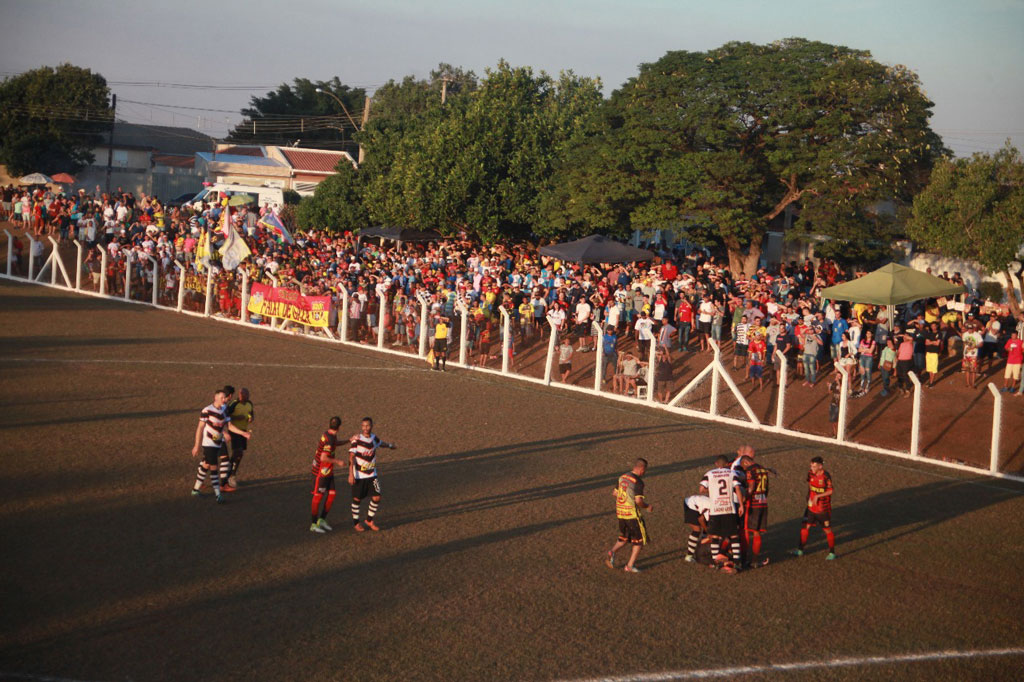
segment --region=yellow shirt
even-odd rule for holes
[[[435,330],[435,339],[446,339],[448,334],[448,325],[442,322],[436,325]]]

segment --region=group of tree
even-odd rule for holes
[[[735,272],[753,272],[767,231],[790,221],[789,236],[824,235],[816,254],[863,262],[889,257],[894,238],[908,236],[947,255],[975,259],[991,271],[1006,272],[1016,260],[1024,237],[1021,156],[1010,146],[996,154],[954,160],[929,125],[932,106],[914,73],[905,67],[880,64],[866,51],[795,38],[768,44],[730,43],[706,52],[673,51],[647,65],[605,99],[600,80],[565,72],[556,77],[502,61],[482,76],[443,63],[426,78],[391,81],[374,91],[369,121],[360,123],[365,91],[340,82],[298,79],[252,101],[228,139],[238,142],[294,144],[365,150],[365,161],[356,168],[346,161],[295,209],[299,226],[349,230],[379,223],[470,234],[486,242],[507,238],[572,238],[596,232],[624,238],[635,230],[676,229],[693,242],[724,249]],[[0,83],[0,159],[14,173],[78,169],[109,122],[108,90],[102,76],[65,64],[31,71]]]
[[[7,78],[0,85],[0,163],[6,166],[9,175],[19,176],[34,172],[49,174],[64,172],[74,173],[94,160],[92,149],[102,143],[104,133],[110,129],[113,113],[110,106],[110,91],[103,77],[86,69],[67,64],[54,67],[42,67]]]

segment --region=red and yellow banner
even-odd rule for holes
[[[282,318],[301,324],[316,327],[327,328],[329,323],[330,297],[324,296],[305,296],[294,290],[257,283],[253,283],[247,308],[249,312],[264,317]]]

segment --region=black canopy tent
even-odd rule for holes
[[[652,260],[655,254],[650,251],[630,246],[600,235],[592,235],[575,241],[545,246],[539,249],[540,254],[557,258],[564,261],[584,264],[621,263]]]
[[[433,241],[441,239],[441,235],[434,231],[423,231],[410,228],[403,228],[392,226],[378,226],[361,230],[358,234],[358,239],[371,238],[389,239],[398,242],[412,242]]]

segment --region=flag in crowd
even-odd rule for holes
[[[229,211],[226,205],[223,212],[222,229],[226,237],[219,251],[222,257],[222,264],[225,269],[230,270],[234,270],[239,264],[243,260],[251,255],[251,251],[234,227],[230,225]]]
[[[267,229],[279,243],[285,243],[290,244],[294,242],[293,238],[278,217],[272,211],[268,211],[260,220],[260,224],[267,228]]]

